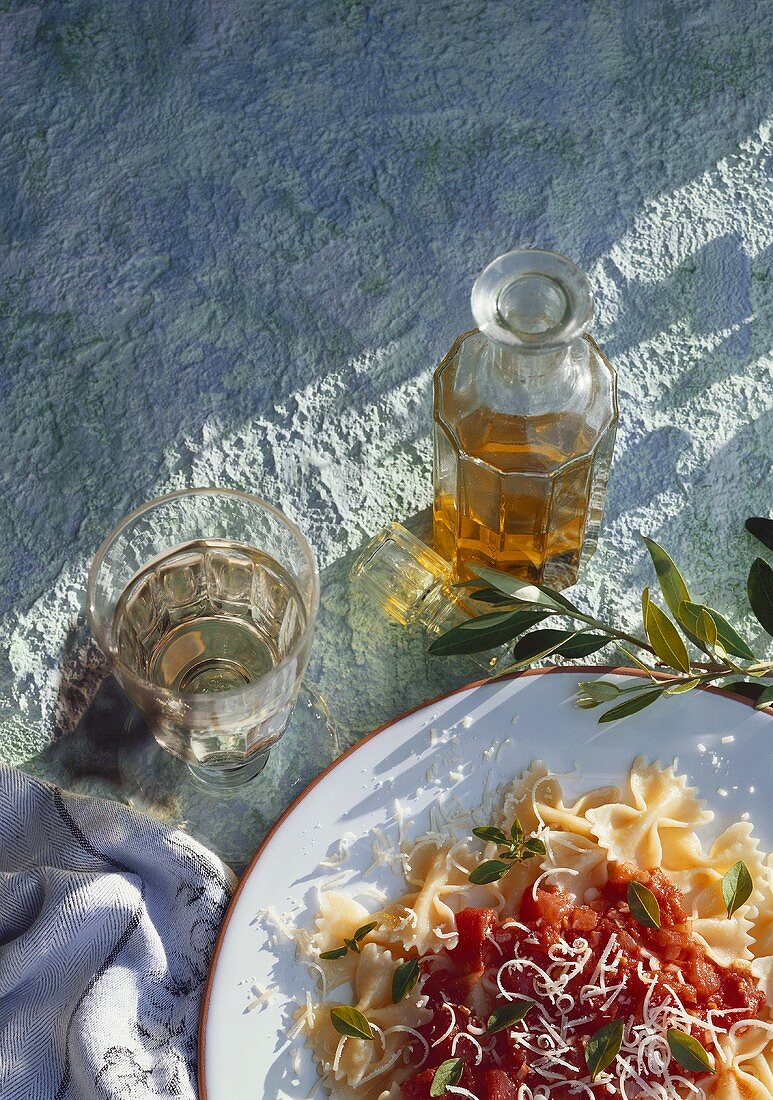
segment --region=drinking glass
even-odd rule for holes
[[[251,495],[233,490],[202,488],[174,492],[151,501],[126,516],[99,547],[88,578],[88,612],[91,629],[127,696],[144,717],[158,744],[186,763],[197,780],[211,789],[231,788],[248,782],[265,767],[271,747],[281,738],[290,719],[308,658],[319,601],[319,577],[312,551],[299,529],[275,507]]]

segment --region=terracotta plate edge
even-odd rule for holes
[[[242,875],[223,919],[212,956],[202,1001],[198,1034],[198,1093],[200,1100],[207,1100],[205,1069],[205,1035],[214,975],[222,945],[241,892],[264,850],[286,819],[312,790],[343,761],[364,745],[411,715],[463,692],[475,689],[490,683],[539,675],[570,674],[608,674],[634,676],[647,679],[640,670],[627,667],[588,665],[567,665],[532,669],[501,675],[495,681],[485,678],[465,684],[437,696],[403,712],[364,736],[321,771],[283,812],[263,839]],[[701,685],[697,690],[717,694],[730,700],[755,707],[752,700],[729,690],[711,685]],[[667,673],[652,672],[651,676],[658,679],[670,679]],[[773,715],[773,707],[764,707],[758,712]]]

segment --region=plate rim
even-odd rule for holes
[[[472,690],[492,682],[492,677],[484,677],[449,690],[404,711],[367,733],[328,765],[292,800],[266,834],[240,877],[221,924],[210,963],[203,993],[199,1019],[197,1065],[199,1100],[208,1100],[206,1078],[206,1049],[205,1036],[215,972],[223,944],[240,895],[264,850],[286,819],[315,787],[345,759],[376,737],[384,733],[405,718],[465,691]],[[567,674],[602,674],[631,676],[646,679],[668,680],[672,678],[669,674],[655,670],[645,675],[642,670],[627,666],[597,665],[582,665],[578,664],[532,668],[503,674],[495,678],[496,682],[542,675]],[[754,701],[727,688],[706,684],[698,686],[697,690],[720,695],[730,700],[755,708]],[[759,708],[759,713],[766,713],[773,717],[773,705]]]

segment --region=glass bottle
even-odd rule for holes
[[[405,626],[418,625],[431,636],[444,634],[452,628],[488,609],[465,598],[461,591],[453,588],[454,580],[449,563],[398,523],[392,523],[377,533],[364,549],[352,567],[350,577],[367,596],[393,619]],[[508,647],[502,646],[485,652],[466,655],[488,674],[496,668],[499,660],[508,654]]]
[[[469,578],[473,564],[483,564],[528,580],[560,589],[575,582],[580,567],[596,547],[617,422],[616,373],[586,329],[593,314],[593,298],[587,278],[572,261],[554,252],[522,248],[499,257],[485,268],[472,287],[472,312],[479,329],[461,334],[436,370],[434,380],[434,530],[437,549],[452,565],[456,578]]]

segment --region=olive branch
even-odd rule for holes
[[[495,674],[519,670],[550,656],[566,659],[585,658],[613,642],[624,656],[650,676],[651,684],[622,687],[606,679],[579,683],[577,706],[586,709],[613,702],[599,717],[601,723],[614,721],[645,708],[662,697],[688,692],[699,686],[717,682],[752,700],[758,709],[773,703],[773,684],[764,681],[773,677],[773,661],[759,658],[728,620],[713,608],[693,601],[681,572],[665,549],[652,539],[644,538],[669,615],[652,598],[649,586],[641,593],[643,636],[634,634],[588,615],[560,593],[548,587],[526,582],[490,568],[474,567],[476,577],[457,586],[469,590],[468,598],[495,609],[467,620],[432,642],[430,652],[438,656],[481,652],[512,643],[510,663]],[[773,568],[760,556],[751,565],[747,583],[747,594],[752,613],[767,633],[773,637]],[[773,520],[757,517],[746,520],[746,529],[768,548],[773,550]],[[572,626],[562,628],[540,624],[556,619],[569,620]],[[697,659],[688,651],[688,642],[698,651]],[[666,679],[654,676],[666,670]]]

